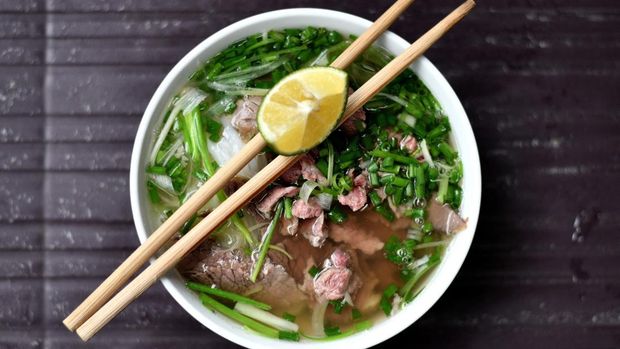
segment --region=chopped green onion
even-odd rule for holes
[[[291,219],[293,218],[292,209],[292,198],[288,197],[285,197],[284,200],[284,215],[286,219]]]
[[[281,217],[284,205],[280,202],[277,206],[274,216],[267,229],[259,247],[258,254],[258,258],[254,264],[250,278],[251,282],[256,282],[259,274],[262,270],[263,265],[271,242],[272,237]]]
[[[410,181],[402,177],[396,176],[395,176],[391,182],[391,184],[392,184],[399,187],[403,187],[407,186],[410,182]]]
[[[249,304],[254,306],[260,309],[266,310],[270,310],[271,306],[265,303],[260,302],[244,296],[239,295],[235,293],[216,288],[203,284],[189,281],[185,285],[190,289],[202,293],[211,295],[230,300],[234,302]]]
[[[362,317],[362,313],[357,308],[353,308],[352,311],[352,320],[357,320],[361,318]]]
[[[300,336],[299,332],[285,331],[279,331],[278,338],[280,339],[294,341],[298,341],[300,340]]]
[[[378,174],[375,172],[371,172],[370,174],[369,172],[370,182],[373,187],[376,187],[380,185],[380,182]]]
[[[369,152],[370,155],[375,157],[384,158],[390,157],[394,159],[394,161],[395,161],[406,164],[416,164],[419,162],[415,158],[407,156],[396,154],[381,150],[376,149]]]
[[[382,205],[375,206],[375,210],[390,222],[394,220],[395,219],[395,215],[389,207],[384,203],[380,204]]]
[[[416,177],[415,186],[415,193],[416,197],[420,198],[424,198],[426,196],[426,192],[425,185],[426,181],[424,169],[422,166],[416,168],[415,173],[415,179]]]
[[[317,266],[313,265],[308,271],[309,275],[314,278],[321,270]]]
[[[147,183],[147,189],[151,203],[158,204],[162,201],[157,190],[156,186],[152,181],[148,180]]]
[[[167,174],[166,170],[167,169],[161,166],[152,165],[154,166],[149,166],[146,171],[146,172],[156,174]]]
[[[265,325],[238,312],[218,302],[209,296],[203,293],[202,292],[199,296],[203,304],[212,311],[216,311],[240,323],[254,331],[271,338],[279,338],[279,331],[275,329]]]
[[[376,162],[372,162],[368,167],[368,172],[373,173],[377,172],[379,169],[379,167],[377,163]]]
[[[328,151],[328,162],[327,175],[327,179],[328,183],[331,183],[333,175],[334,167],[334,150],[333,146],[331,142],[327,141]]]
[[[295,322],[296,318],[297,317],[287,312],[286,312],[282,315],[282,319],[283,318],[291,322]]]
[[[341,334],[340,328],[337,326],[326,326],[324,329],[326,336],[330,337]]]
[[[439,189],[437,193],[436,199],[439,203],[444,204],[445,202],[445,198],[448,191],[449,179],[448,177],[442,177],[439,182]]]
[[[337,300],[333,300],[328,302],[333,306],[334,310],[334,313],[339,314],[340,314],[347,304],[345,300],[343,299],[339,299]]]
[[[295,323],[282,318],[275,315],[269,312],[256,307],[252,305],[245,303],[241,303],[239,302],[234,305],[234,310],[246,316],[270,326],[277,329],[281,331],[285,331],[296,332],[299,330],[299,326]]]
[[[383,200],[380,198],[379,194],[375,191],[371,191],[368,195],[374,207],[380,205]]]
[[[328,211],[327,215],[330,220],[335,223],[340,224],[344,222],[347,218],[347,214],[344,211],[340,205],[336,204]]]
[[[304,337],[311,339],[315,341],[328,341],[337,340],[348,337],[352,335],[368,329],[372,327],[372,323],[369,319],[364,321],[361,321],[354,324],[350,329],[339,334],[323,337],[313,337],[304,335]]]

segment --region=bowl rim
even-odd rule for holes
[[[470,187],[463,199],[463,205],[468,202],[468,225],[466,230],[455,236],[454,240],[459,240],[458,250],[451,251],[455,241],[451,242],[440,265],[436,267],[428,283],[413,302],[396,314],[376,324],[372,328],[349,337],[331,342],[320,342],[323,348],[340,348],[343,344],[348,348],[366,348],[382,342],[399,333],[414,323],[434,305],[453,281],[461,267],[470,248],[474,236],[479,214],[481,198],[481,171],[477,145],[474,134],[464,109],[455,92],[441,73],[429,60],[422,56],[411,66],[419,77],[421,72],[425,72],[449,102],[453,111],[448,116],[452,125],[454,120],[459,120],[459,129],[452,129],[452,135],[458,133],[467,146],[467,154],[458,147],[463,164],[467,169],[465,175]],[[143,210],[144,206],[140,179],[147,148],[145,142],[152,119],[157,118],[156,109],[160,107],[165,94],[170,92],[171,87],[185,69],[193,65],[201,54],[211,46],[230,36],[234,33],[258,22],[267,23],[292,17],[316,17],[347,21],[366,27],[373,23],[365,19],[345,12],[315,8],[292,8],[261,13],[241,20],[229,25],[206,38],[185,55],[170,71],[161,82],[147,105],[137,131],[132,153],[130,169],[130,202],[137,234],[141,244],[145,241],[148,235],[146,231],[147,223]],[[202,307],[198,307],[185,296],[183,283],[179,288],[176,272],[172,270],[160,280],[168,292],[192,317],[217,334],[237,344],[253,348],[295,348],[315,346],[316,342],[305,341],[299,342],[289,342],[261,337],[247,332],[240,326],[230,326],[231,321],[219,314],[213,313]],[[407,41],[389,30],[380,39],[400,45],[410,45]],[[450,264],[446,266],[449,255]],[[467,157],[467,164],[462,154]]]

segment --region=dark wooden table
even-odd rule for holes
[[[483,170],[483,199],[481,217],[473,247],[459,276],[438,303],[416,324],[386,344],[394,346],[398,342],[421,348],[620,348],[620,84],[620,3],[616,0],[483,0],[473,12],[427,54],[446,76],[466,108],[478,140]],[[133,139],[142,113],[155,88],[174,63],[201,40],[226,25],[253,14],[279,8],[311,6],[343,10],[374,20],[390,1],[204,0],[0,0],[0,348],[199,348],[235,346],[201,326],[180,308],[158,283],[86,346],[62,327],[61,321],[136,245],[128,193],[128,168]],[[412,41],[459,1],[419,0],[395,26],[394,31]]]

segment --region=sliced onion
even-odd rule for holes
[[[183,138],[181,134],[179,134],[179,135],[175,141],[166,152],[163,156],[161,162],[161,163],[164,167],[168,162],[175,154],[180,147],[182,147],[183,143]]]
[[[279,317],[267,311],[258,308],[252,305],[243,303],[237,302],[234,307],[235,310],[244,315],[280,330],[285,331],[297,332],[299,330],[299,326],[295,323]]]
[[[299,197],[305,202],[307,203],[310,196],[312,192],[315,188],[319,187],[319,183],[312,181],[307,181],[305,182],[304,182],[301,188],[299,193]]]
[[[421,230],[417,229],[409,229],[407,233],[407,238],[413,240],[417,241],[421,241],[423,238],[423,234]]]
[[[233,96],[266,96],[269,91],[269,89],[257,88],[244,88],[242,89],[230,90],[224,92],[228,95]]]
[[[206,115],[210,117],[220,116],[220,115],[224,114],[226,107],[231,103],[237,102],[236,101],[236,97],[228,95],[225,95],[225,96],[210,106],[206,111]]]
[[[397,294],[395,294],[392,301],[392,309],[390,313],[390,316],[392,316],[396,314],[400,309],[401,308],[402,298]]]
[[[170,113],[166,122],[163,126],[154,144],[153,149],[151,153],[150,160],[150,164],[154,166],[159,150],[172,127],[177,116],[181,110],[179,107],[174,107]]]
[[[411,127],[415,127],[416,121],[417,121],[415,117],[409,114],[405,113],[401,113],[398,115],[398,119],[406,124]]]
[[[314,335],[318,337],[325,337],[324,326],[325,320],[324,322],[325,314],[326,310],[329,303],[326,299],[320,299],[318,303],[314,306],[311,321],[311,327]]]
[[[228,73],[222,74],[216,77],[216,81],[228,85],[235,85],[239,81],[245,81],[244,84],[248,81],[267,74],[271,72],[276,69],[288,60],[279,60],[273,62],[251,67],[241,70]]]
[[[420,142],[420,146],[423,156],[425,160],[431,167],[435,167],[434,163],[428,148],[426,141],[426,139],[425,139]]]
[[[153,184],[166,193],[170,195],[176,196],[176,191],[175,191],[172,183],[172,179],[168,176],[164,174],[155,174],[149,173],[148,175],[149,179],[153,182]]]
[[[423,266],[427,264],[429,260],[430,259],[428,255],[426,255],[414,261],[410,266],[411,269],[415,269],[421,266]]]
[[[331,194],[325,193],[320,193],[315,197],[317,197],[319,206],[324,210],[330,210],[333,199],[333,197]]]
[[[196,88],[190,87],[186,87],[182,92],[179,98],[175,103],[175,106],[180,108],[184,114],[187,114],[194,110],[207,96],[207,94],[200,90]]]
[[[207,140],[207,146],[210,153],[219,166],[222,167],[239,152],[245,145],[245,143],[236,129],[232,125],[231,118],[230,116],[220,117],[220,121],[223,127],[222,136],[218,142],[212,142],[211,140]],[[239,172],[239,176],[246,178],[250,178],[257,174],[267,163],[265,154],[257,156],[253,159]]]
[[[310,66],[325,66],[329,64],[329,60],[328,55],[331,52],[327,49],[325,49],[312,61],[307,65]]]
[[[389,99],[399,104],[404,107],[406,107],[408,103],[404,100],[397,96],[385,93],[378,93],[377,96],[381,96]]]

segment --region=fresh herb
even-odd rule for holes
[[[360,319],[362,317],[362,313],[357,308],[353,308],[352,311],[352,320],[355,320],[353,321]]]

